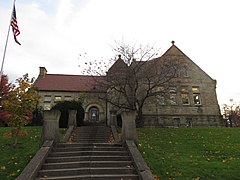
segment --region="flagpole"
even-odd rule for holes
[[[8,43],[9,35],[11,24],[13,10],[15,3],[16,0],[13,1],[12,11],[9,24],[7,35],[5,46],[3,56],[1,67],[0,76],[0,84],[1,84],[3,72],[3,68],[6,54],[7,47]]]

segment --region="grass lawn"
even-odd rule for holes
[[[19,145],[16,149],[11,146],[13,144],[14,140],[6,134],[4,136],[4,132],[9,131],[11,131],[11,128],[1,127],[0,128],[0,179],[15,179],[21,172],[32,158],[35,154],[39,148],[39,143],[42,126],[36,126],[32,127],[28,126],[30,127],[25,127],[21,130],[26,130],[28,134],[24,134],[26,135],[19,138]]]
[[[24,135],[26,136],[21,136],[19,139],[19,147],[15,148],[11,147],[14,141],[10,136],[3,133],[11,131],[11,128],[5,127],[0,127],[0,180],[5,179],[15,179],[22,171],[35,154],[38,150],[39,149],[39,145],[42,128],[41,126],[27,126],[29,127],[25,127],[21,130],[28,132]],[[67,130],[66,128],[62,128],[58,131],[60,132],[60,139],[62,139]]]
[[[175,179],[180,180],[193,179],[197,180],[214,179],[229,179],[233,180],[240,179],[240,129],[234,128],[208,128],[164,129],[157,129],[143,128],[138,130],[139,144],[139,148],[144,158],[155,175],[159,176],[163,180]],[[29,134],[20,138],[19,140],[20,146],[15,149],[10,146],[13,142],[12,138],[2,135],[11,128],[0,127],[0,179],[14,179],[19,175],[26,165],[31,159],[38,149],[40,136],[42,127],[23,127]],[[60,130],[61,134],[65,133],[66,129]]]
[[[240,179],[240,128],[189,128],[181,129],[143,128],[138,130],[139,144],[139,148],[144,158],[155,175],[159,176],[161,180],[167,180],[171,179],[182,180],[193,179],[198,180],[215,179],[233,180]]]

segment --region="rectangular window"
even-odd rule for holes
[[[51,102],[51,95],[45,95],[44,98],[44,102]]]
[[[51,104],[49,103],[44,103],[44,108],[43,106],[44,110],[50,110],[51,108]]]
[[[165,105],[165,98],[164,93],[160,93],[162,94],[157,95],[157,100],[159,105]]]
[[[192,86],[192,92],[194,93],[201,92],[199,90],[199,86]]]
[[[69,101],[73,100],[72,99],[72,97],[70,96],[66,96],[65,95],[64,100]]]
[[[193,94],[194,104],[197,105],[201,105],[200,94]]]
[[[54,101],[55,102],[61,101],[62,99],[62,97],[60,96],[55,96]]]
[[[177,97],[176,99],[177,95],[176,93],[170,93],[170,104],[173,105],[177,105]]]
[[[181,94],[182,104],[185,105],[189,105],[190,104],[189,101],[189,94],[185,93],[183,93]]]
[[[188,92],[188,87],[187,86],[183,86],[182,88],[181,86],[181,92],[184,93],[188,93],[189,91]]]
[[[177,91],[177,87],[175,86],[170,86],[169,88],[169,92],[172,93],[176,93]]]
[[[157,93],[161,92],[160,93],[163,92],[164,92],[164,87],[160,87],[162,86],[154,88],[154,92],[159,92]]]
[[[192,127],[193,123],[193,119],[189,117],[185,119],[187,120],[186,121],[187,125],[186,123],[187,127]]]

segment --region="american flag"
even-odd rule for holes
[[[12,29],[14,37],[15,42],[20,45],[21,45],[17,39],[16,37],[20,34],[19,28],[18,28],[16,15],[15,4],[14,5],[12,14],[11,23]]]

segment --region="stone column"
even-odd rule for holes
[[[110,124],[108,125],[112,126],[112,125],[117,127],[117,118],[116,113],[118,113],[114,110],[111,110],[110,113]]]
[[[53,143],[59,142],[59,119],[61,114],[60,111],[56,110],[45,110],[43,114],[43,127],[41,137],[41,142],[40,146],[47,140],[52,140],[55,142]]]
[[[134,141],[137,146],[137,138],[136,125],[135,121],[136,117],[136,111],[124,111],[121,113],[122,119],[122,140],[124,144],[126,140],[130,140]]]
[[[69,113],[68,124],[68,128],[69,126],[73,126],[76,127],[77,123],[76,125],[76,118],[77,110],[70,110],[68,111]]]

